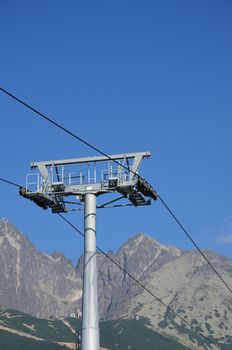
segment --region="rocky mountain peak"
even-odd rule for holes
[[[52,314],[63,314],[65,309],[72,310],[79,302],[81,295],[81,283],[71,262],[65,257],[63,253],[55,253],[54,257],[39,251],[35,248],[26,236],[16,229],[17,228],[5,219],[0,221],[0,302],[3,306],[22,310],[36,316],[47,317]],[[64,300],[71,306],[64,305]]]
[[[153,245],[155,241],[156,242],[153,238],[143,233],[139,233],[134,236],[130,238],[121,246],[119,250],[122,251],[126,250],[135,249],[139,247],[140,245],[152,243]],[[157,241],[157,245],[159,244]]]
[[[129,239],[126,243],[121,246],[118,252],[110,254],[111,258],[122,266],[125,271],[141,282],[145,282],[149,277],[150,273],[156,271],[162,266],[175,259],[183,253],[179,249],[171,247],[167,247],[161,244],[153,238],[142,233],[140,233]],[[121,315],[123,309],[123,305],[130,299],[141,292],[141,288],[114,264],[103,256],[99,254],[98,257],[99,281],[99,302],[101,313],[106,317],[116,317]]]
[[[127,252],[127,254],[132,255],[141,249],[148,249],[152,249],[158,252],[163,252],[169,253],[174,256],[180,256],[182,252],[181,250],[175,247],[163,245],[158,241],[152,237],[147,235],[143,233],[139,233],[134,236],[128,240],[120,247],[119,252]]]
[[[175,311],[192,324],[200,328],[206,336],[210,336],[227,341],[232,324],[232,317],[231,296],[227,289],[223,287],[220,281],[206,262],[196,251],[182,251],[177,248],[164,245],[153,238],[142,233],[138,233],[121,246],[117,252],[109,252],[110,257],[124,269],[120,269],[114,263],[101,254],[97,254],[98,273],[99,309],[101,318],[108,319],[140,315],[150,320],[152,327],[160,332],[177,337],[191,345],[191,337],[186,328],[183,334],[183,328],[178,319],[156,301],[132,279],[128,276],[127,272],[154,293]],[[83,258],[79,258],[79,263],[75,269],[63,253],[55,252],[51,255],[39,252],[25,236],[6,220],[0,220],[0,303],[3,308],[12,308],[21,310],[33,315],[47,317],[51,315],[66,316],[81,309],[82,283]],[[232,261],[215,253],[208,251],[204,251],[207,257],[227,283],[231,285],[232,277]]]
[[[5,219],[1,219],[3,220],[0,220],[0,245],[7,246],[11,249],[18,251],[19,250],[24,246],[28,246],[33,247],[31,243],[26,236],[21,233],[12,223]]]
[[[67,263],[73,266],[72,261],[66,257],[64,253],[56,251],[54,252],[49,256],[51,257],[57,262],[63,263]]]
[[[11,224],[8,220],[3,218],[3,219],[0,220],[0,235],[1,237],[6,236],[8,235],[10,231],[13,231],[13,236],[16,237],[21,237],[21,235],[17,229],[12,225],[14,224]]]

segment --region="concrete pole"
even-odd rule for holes
[[[83,284],[82,314],[82,329],[81,350],[99,350],[99,330],[98,307],[97,282],[96,252],[96,196],[93,194],[85,194],[85,207],[84,216],[85,230],[84,251]]]

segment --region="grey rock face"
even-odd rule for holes
[[[81,306],[82,287],[83,257],[80,258],[76,270],[72,264],[62,253],[56,252],[50,255],[39,252],[24,235],[19,232],[12,224],[5,220],[0,220],[0,303],[2,307],[15,308],[39,317],[48,317],[52,315],[66,315],[71,312],[80,310]],[[133,276],[143,282],[151,272],[156,270],[166,263],[181,255],[180,250],[162,245],[153,239],[142,234],[138,235],[130,239],[121,247],[117,253],[109,252],[109,256]],[[107,319],[119,316],[126,310],[125,306],[130,299],[141,292],[141,288],[130,279],[127,275],[104,256],[99,253],[97,257],[98,267],[98,283],[100,316]]]
[[[80,303],[81,293],[81,282],[74,269],[70,261],[60,254],[47,255],[40,252],[33,246],[27,238],[23,235],[11,224],[3,219],[0,223],[0,303],[2,307],[6,307],[18,309],[39,317],[48,317],[52,314],[65,314],[70,310]]]
[[[152,238],[143,234],[139,234],[128,240],[116,253],[108,252],[109,256],[131,275],[138,280],[158,297],[190,323],[199,328],[205,336],[211,336],[224,342],[231,338],[232,318],[231,293],[225,288],[206,262],[196,251],[183,252],[174,247],[168,247],[161,244]],[[0,220],[0,303],[2,308],[14,308],[36,316],[48,318],[50,315],[65,316],[69,313],[79,311],[81,307],[82,287],[83,257],[80,258],[75,269],[72,264],[62,253],[56,252],[51,255],[47,255],[38,251],[25,236],[6,220]],[[136,314],[147,317],[156,331],[176,337],[181,341],[192,347],[192,337],[186,328],[183,333],[183,323],[165,308],[156,301],[124,272],[105,256],[97,254],[98,270],[98,289],[100,318],[105,319],[115,319]],[[232,261],[217,254],[206,251],[205,254],[223,278],[231,286],[232,276]]]
[[[155,293],[157,297],[161,298],[169,307],[200,331],[204,336],[211,337],[218,339],[223,343],[231,342],[232,313],[231,300],[231,294],[218,278],[204,259],[200,256],[198,252],[189,251],[184,253],[178,258],[164,265],[159,269],[151,273],[147,282],[147,288]],[[133,314],[134,312],[149,318],[153,328],[157,331],[167,335],[173,335],[190,346],[194,337],[196,342],[200,339],[198,335],[190,330],[188,326],[175,315],[143,291],[127,304],[128,312]],[[232,261],[214,253],[205,251],[204,252],[208,259],[227,283],[231,285],[232,277]],[[204,349],[211,349],[207,342]],[[136,311],[136,304],[140,307]]]
[[[152,271],[155,271],[168,262],[181,255],[181,251],[172,247],[167,247],[162,245],[150,237],[143,234],[138,234],[138,235],[128,240],[119,250],[116,254],[110,253],[110,257],[126,270],[131,275],[142,283],[146,280]],[[142,292],[142,288],[129,277],[126,273],[121,270],[112,262],[105,257],[99,254],[98,259],[99,277],[98,281],[99,297],[99,307],[101,317],[108,318],[121,317],[126,310],[125,306],[130,299]]]

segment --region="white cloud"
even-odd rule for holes
[[[232,244],[232,234],[220,234],[217,238],[217,242],[223,244]]]
[[[215,236],[215,242],[219,244],[230,245],[232,245],[232,216],[229,216],[224,218],[218,223],[217,227],[218,226],[217,232]]]

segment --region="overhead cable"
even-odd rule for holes
[[[17,97],[8,91],[0,87],[0,91],[1,91],[16,101],[23,105],[27,108],[31,110],[44,119],[57,127],[68,134],[76,139],[105,157],[115,163],[119,165],[123,168],[127,170],[137,176],[139,177],[137,178],[143,179],[142,177],[135,172],[130,169],[130,168],[123,165],[119,162],[118,161],[113,159],[108,155],[107,154],[74,133],[51,118],[42,113],[41,112],[22,100]],[[180,227],[190,240],[200,253],[221,281],[226,287],[230,292],[232,295],[232,290],[229,286],[220,275],[218,271],[214,268],[212,264],[195,242],[191,236],[176,217],[159,194],[158,195],[158,196],[165,207]]]
[[[138,174],[122,164],[116,160],[113,159],[108,155],[82,138],[65,127],[58,123],[54,120],[30,105],[17,97],[8,91],[0,87],[0,91],[1,91],[18,102],[23,105],[27,108],[34,112],[38,115],[44,119],[57,127],[63,131],[76,139],[105,157],[110,160],[121,166],[123,168],[140,177]]]
[[[3,178],[0,178],[0,181],[10,184],[19,188],[21,187],[21,186],[11,181],[7,180]]]
[[[209,265],[221,281],[227,288],[231,293],[232,295],[232,290],[230,287],[215,268],[207,257],[206,255],[196,243],[192,238],[188,232],[183,226],[177,218],[173,212],[167,205],[160,195],[159,196],[159,197],[162,203],[173,218],[183,231],[189,239],[199,252]]]
[[[168,305],[160,298],[156,296],[156,295],[140,282],[117,262],[109,255],[102,250],[102,249],[97,246],[97,250],[108,259],[136,283],[144,290],[152,296],[153,298],[164,306],[177,317],[183,322],[190,327],[191,331],[192,330],[199,335],[209,343],[215,345],[219,350],[223,350],[217,343],[201,333],[198,329],[191,325],[191,323],[189,322],[181,316]],[[84,233],[82,232],[68,220],[62,215],[59,212],[58,215],[70,226],[83,237],[85,237]],[[0,181],[4,182],[11,185],[21,188],[22,187],[14,182],[1,178],[0,177]]]
[[[117,262],[109,255],[102,250],[102,249],[97,246],[96,245],[97,250],[108,259],[136,283],[144,290],[148,293],[157,301],[167,308],[170,312],[180,319],[183,322],[190,327],[192,331],[193,331],[199,335],[205,340],[209,343],[215,345],[218,349],[222,350],[222,348],[218,346],[218,344],[214,341],[208,337],[202,334],[198,329],[191,325],[191,323],[187,321],[184,317],[181,316],[168,305],[160,298],[158,297],[150,290],[140,282]],[[84,233],[82,232],[68,220],[62,215],[59,212],[58,215],[70,226],[83,237],[85,237]]]

